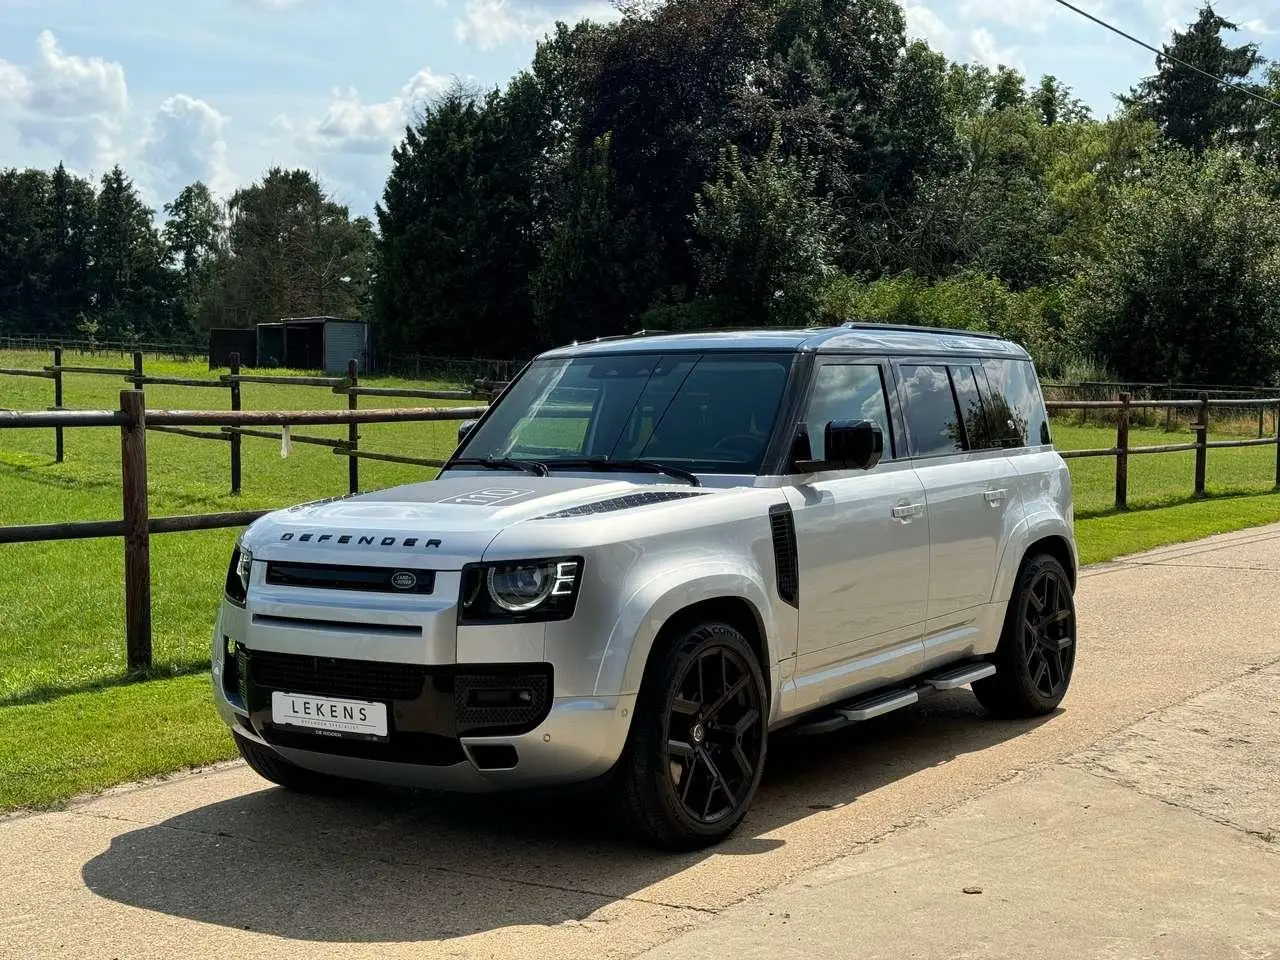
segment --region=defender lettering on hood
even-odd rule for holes
[[[382,536],[352,534],[306,533],[285,532],[279,537],[279,541],[291,541],[295,539],[299,542],[330,543],[342,545],[394,547],[399,546],[410,548],[420,546],[424,549],[439,549],[442,545],[442,541],[434,538]]]

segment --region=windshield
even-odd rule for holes
[[[460,458],[536,460],[553,467],[556,461],[604,458],[613,461],[646,460],[706,473],[756,474],[759,470],[780,406],[792,359],[790,355],[662,354],[584,357],[535,361],[459,451]]]

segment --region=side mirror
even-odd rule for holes
[[[459,446],[474,429],[479,421],[473,419],[461,422],[458,428],[457,437]]]
[[[824,462],[829,468],[840,469],[870,470],[879,464],[883,456],[884,444],[882,431],[877,424],[864,420],[834,420],[825,426]]]

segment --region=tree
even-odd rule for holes
[[[1217,14],[1207,2],[1196,20],[1185,32],[1176,32],[1157,62],[1157,74],[1142,81],[1122,102],[1142,118],[1154,120],[1170,142],[1195,152],[1203,152],[1219,141],[1252,147],[1256,133],[1257,114],[1248,97],[1218,81],[1214,77],[1257,88],[1252,78],[1264,61],[1255,43],[1230,48],[1223,38],[1223,31],[1235,32],[1239,27]],[[1205,72],[1200,73],[1170,58],[1176,58]]]
[[[50,176],[42,170],[0,170],[0,322],[15,330],[46,329],[49,321],[50,239],[49,206]]]
[[[284,317],[321,315],[358,318],[364,315],[370,280],[373,245],[372,223],[366,218],[351,219],[347,208],[331,200],[315,177],[307,171],[272,168],[257,182],[235,192],[228,205],[227,249],[215,268],[216,279],[201,309],[201,321],[207,325],[247,326]]]
[[[50,188],[50,241],[51,253],[49,293],[53,314],[49,329],[54,332],[68,334],[77,329],[80,319],[93,309],[91,245],[95,217],[96,197],[91,183],[68,172],[60,163],[52,174]]]
[[[161,337],[173,336],[175,325],[175,292],[164,264],[165,252],[153,222],[153,212],[141,200],[133,183],[118,165],[101,178],[90,239],[91,270],[90,275],[94,311],[106,337],[113,339],[128,339],[146,334]]]
[[[182,189],[176,199],[163,207],[167,218],[163,231],[163,237],[169,262],[177,269],[183,313],[188,323],[194,323],[200,314],[201,304],[209,294],[215,280],[218,263],[226,255],[227,229],[225,210],[204,183],[198,181]]]
[[[693,219],[699,295],[717,302],[727,323],[747,325],[806,325],[816,319],[824,283],[832,272],[837,248],[834,216],[830,202],[814,196],[816,173],[811,165],[779,155],[777,139],[760,159],[745,165],[737,148],[729,147],[722,152],[715,175],[696,198]]]
[[[1088,267],[1080,280],[1075,309],[1081,345],[1108,359],[1116,374],[1133,379],[1244,384],[1270,383],[1280,367],[1280,175],[1230,151],[1215,150],[1198,157],[1186,150],[1146,157],[1147,175],[1115,192],[1097,261]]]

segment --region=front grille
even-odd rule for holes
[[[248,678],[256,688],[295,693],[304,693],[376,701],[398,700],[403,701],[416,700],[422,692],[427,676],[427,668],[421,665],[385,663],[256,651],[249,653],[240,649],[240,675]]]
[[[302,588],[345,590],[368,592],[399,593],[424,595],[433,593],[435,577],[434,571],[391,567],[378,567],[271,561],[267,563],[266,582],[272,585]]]
[[[545,718],[550,706],[550,673],[533,673],[521,674],[507,673],[490,675],[460,674],[454,678],[454,699],[457,728],[460,734],[477,735],[497,733],[515,735],[535,728]]]

